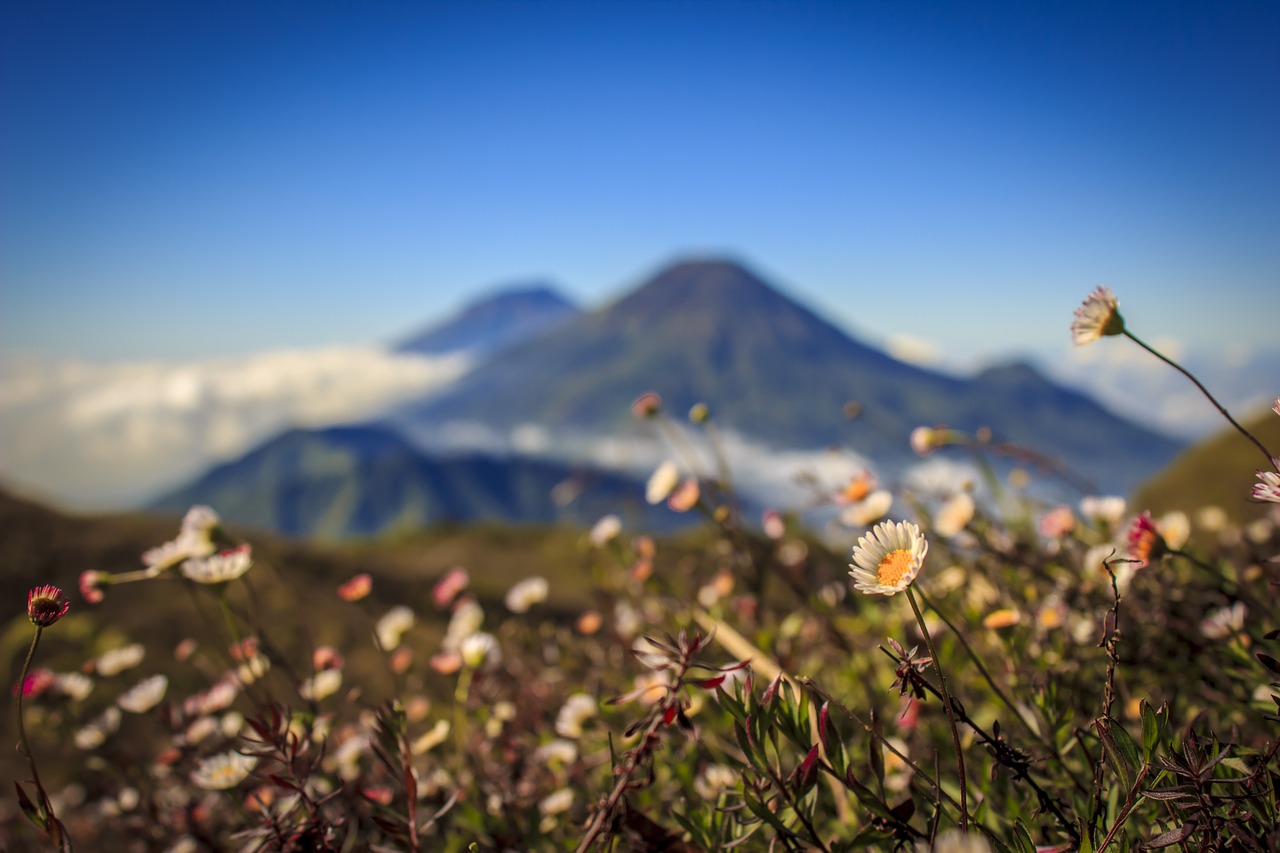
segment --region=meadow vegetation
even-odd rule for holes
[[[676,418],[648,393],[632,409],[671,440],[673,463],[654,472],[647,499],[707,517],[698,532],[657,540],[607,515],[590,531],[445,531],[328,556],[224,526],[211,508],[195,507],[125,571],[112,571],[122,544],[81,575],[33,577],[26,616],[13,619],[2,639],[13,660],[17,791],[0,820],[5,848],[163,851],[642,850],[896,850],[979,851],[1280,850],[1280,633],[1271,608],[1280,572],[1280,464],[1253,433],[1224,414],[1254,452],[1244,488],[1267,512],[1244,524],[1209,505],[1154,515],[1117,497],[1080,494],[1072,503],[1046,502],[1036,480],[1069,477],[1027,449],[926,424],[909,437],[918,454],[965,453],[978,475],[944,493],[917,493],[862,472],[832,494],[815,489],[812,503],[843,523],[844,538],[810,531],[797,511],[742,518],[728,469],[693,454],[686,430],[715,435],[713,412],[702,406]],[[1110,292],[1099,289],[1076,313],[1075,342],[1131,335]]]

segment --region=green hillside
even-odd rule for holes
[[[1249,496],[1256,481],[1256,472],[1265,462],[1258,448],[1228,425],[1213,436],[1186,450],[1156,476],[1144,483],[1133,496],[1134,509],[1150,509],[1154,514],[1175,510],[1189,511],[1207,505],[1221,506],[1235,522],[1248,522],[1262,517],[1275,505],[1253,501]],[[1280,417],[1267,409],[1240,422],[1274,453],[1280,453]]]

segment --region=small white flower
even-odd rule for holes
[[[478,668],[483,663],[495,664],[501,660],[501,650],[495,637],[491,634],[483,632],[477,632],[464,639],[460,645],[459,652],[465,664],[472,669]]]
[[[185,560],[181,566],[182,575],[198,583],[210,585],[226,583],[239,577],[246,573],[252,565],[250,546],[246,544],[237,548],[206,557],[195,557]]]
[[[144,553],[142,559],[145,565],[157,572],[169,568],[190,558],[206,557],[214,552],[212,534],[220,522],[216,512],[206,506],[193,506],[185,515],[177,538],[158,547],[151,549]]]
[[[601,547],[618,536],[622,529],[622,523],[618,515],[610,514],[604,516],[597,521],[590,532],[589,539],[595,547]]]
[[[1092,520],[1104,523],[1109,526],[1114,527],[1121,521],[1125,514],[1126,504],[1124,497],[1112,496],[1087,496],[1080,501],[1080,508],[1082,515]]]
[[[567,765],[573,763],[578,758],[578,748],[574,742],[563,738],[558,738],[538,747],[534,753],[535,760],[543,764],[556,763]]]
[[[468,598],[460,602],[454,610],[441,645],[447,651],[457,651],[464,639],[468,636],[477,632],[482,627],[484,619],[484,611],[474,599]]]
[[[679,472],[675,462],[666,459],[651,475],[646,486],[646,502],[652,505],[659,504],[668,498],[679,482]]]
[[[975,511],[975,503],[971,495],[966,492],[960,492],[951,498],[942,505],[935,516],[933,528],[936,533],[946,538],[952,538],[961,532],[973,518]]]
[[[918,574],[928,550],[928,543],[914,523],[885,521],[873,528],[867,536],[860,537],[853,551],[853,562],[850,567],[855,588],[867,594],[892,595],[908,587]]]
[[[1168,548],[1175,550],[1179,550],[1185,545],[1189,538],[1191,529],[1189,519],[1185,513],[1180,511],[1172,511],[1164,515],[1157,521],[1156,525]]]
[[[445,741],[449,735],[452,725],[446,720],[439,720],[431,729],[413,741],[409,750],[415,755],[424,754]]]
[[[125,670],[136,666],[141,663],[145,655],[145,647],[136,643],[127,646],[111,650],[100,656],[95,663],[96,670],[100,675],[108,677],[116,675]]]
[[[116,706],[109,706],[98,717],[76,732],[74,740],[78,748],[85,750],[90,750],[102,745],[111,734],[118,730],[122,717],[121,711]]]
[[[558,713],[555,724],[555,729],[557,733],[566,738],[577,738],[582,735],[585,722],[596,715],[598,707],[597,700],[588,694],[578,693],[568,697]]]
[[[504,599],[507,608],[514,613],[525,613],[533,606],[546,600],[549,592],[549,585],[546,579],[541,577],[531,577],[517,583],[511,587]]]
[[[415,624],[416,618],[414,613],[408,606],[398,605],[390,610],[377,622],[375,630],[379,645],[385,651],[390,651],[398,647],[404,634]]]
[[[1118,311],[1118,300],[1109,288],[1100,286],[1088,296],[1082,305],[1075,310],[1075,318],[1071,324],[1070,329],[1074,344],[1080,347],[1101,337],[1121,334],[1124,330],[1124,321]]]
[[[1258,483],[1253,487],[1252,497],[1256,500],[1280,503],[1280,474],[1275,471],[1267,471],[1257,470]],[[1273,466],[1280,471],[1280,459],[1273,459]]]
[[[266,674],[270,670],[271,664],[270,659],[261,654],[256,654],[238,667],[236,671],[236,677],[240,683],[246,685],[251,684]]]
[[[164,674],[158,674],[149,677],[138,683],[117,698],[117,705],[124,710],[136,714],[142,714],[154,708],[163,698],[167,690],[168,680]]]
[[[574,790],[568,788],[562,788],[542,799],[539,804],[539,810],[545,816],[557,815],[569,810],[573,805],[575,798]]]
[[[991,848],[985,837],[976,831],[966,834],[957,829],[949,829],[938,835],[931,848],[926,842],[919,842],[916,846],[917,853],[991,853]]]
[[[77,672],[59,673],[55,678],[54,686],[56,690],[69,697],[74,701],[82,701],[89,695],[95,683],[86,675]]]
[[[1216,610],[1208,615],[1200,624],[1200,629],[1206,638],[1213,639],[1224,639],[1243,631],[1245,617],[1247,613],[1247,608],[1243,602],[1237,602],[1233,605]]]
[[[841,522],[847,526],[856,527],[867,527],[883,518],[892,506],[893,500],[892,494],[886,490],[876,490],[863,499],[846,507],[841,514]]]
[[[184,739],[187,744],[196,744],[220,730],[220,722],[216,717],[208,716],[201,716],[194,720],[186,729],[184,733]]]
[[[343,680],[342,671],[335,669],[328,669],[317,673],[302,684],[299,691],[303,699],[319,701],[331,696],[341,687]]]
[[[742,775],[724,764],[713,763],[708,765],[695,777],[694,788],[700,797],[709,802],[715,802],[722,793],[734,790]]]
[[[201,761],[198,767],[191,773],[191,780],[196,786],[208,790],[227,790],[237,786],[246,779],[259,762],[257,758],[232,751],[212,756]]]

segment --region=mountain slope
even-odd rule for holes
[[[479,354],[495,352],[541,335],[581,313],[577,307],[552,287],[544,283],[506,288],[470,304],[455,316],[412,335],[395,347],[399,351],[433,354],[441,354],[463,350]]]
[[[475,454],[436,458],[425,457],[391,431],[374,427],[338,427],[319,430],[292,430],[273,439],[241,458],[215,468],[193,483],[158,500],[153,509],[178,512],[198,502],[213,505],[227,520],[291,535],[333,539],[409,530],[443,522],[491,521],[590,524],[606,513],[642,515],[647,525],[669,530],[687,520],[665,509],[642,504],[643,485],[621,475],[571,467],[559,462]],[[552,490],[568,480],[577,495],[566,507],[558,507],[551,497]]]
[[[1264,517],[1275,505],[1251,500],[1250,494],[1257,481],[1255,472],[1265,464],[1264,456],[1253,444],[1227,424],[1217,433],[1188,449],[1138,489],[1132,502],[1134,510],[1150,509],[1155,515],[1174,510],[1192,511],[1207,505],[1221,506],[1234,521],[1243,523]],[[1272,452],[1280,452],[1280,417],[1267,409],[1240,422]]]
[[[707,402],[722,424],[780,447],[817,447],[840,442],[873,457],[903,458],[908,453],[907,436],[916,425],[944,423],[964,430],[989,425],[998,438],[1024,442],[1043,452],[1058,456],[1104,487],[1125,489],[1173,457],[1180,444],[1116,417],[1087,398],[1057,387],[1026,366],[995,370],[971,380],[950,377],[901,362],[860,343],[733,262],[691,261],[673,265],[616,303],[565,324],[555,332],[499,354],[437,398],[406,408],[397,417],[417,426],[467,420],[507,428],[527,422],[606,433],[617,431],[628,420],[628,403],[643,391],[658,390],[670,411],[681,414],[695,402]],[[863,415],[852,423],[843,416],[845,402],[858,401]]]

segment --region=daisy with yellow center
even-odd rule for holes
[[[1118,310],[1118,300],[1109,288],[1100,285],[1075,312],[1075,317],[1070,328],[1074,344],[1081,346],[1105,336],[1121,335],[1125,330],[1124,321]]]
[[[908,587],[916,578],[928,550],[928,543],[915,523],[885,521],[873,528],[868,535],[859,538],[852,555],[854,561],[850,566],[855,588],[866,594],[892,595]]]

